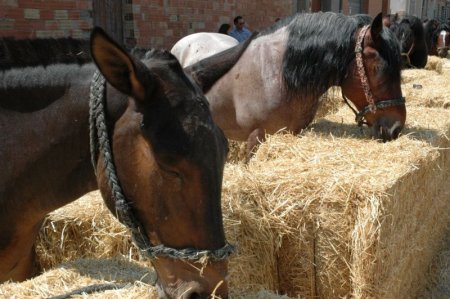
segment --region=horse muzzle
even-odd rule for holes
[[[399,121],[389,122],[391,121],[387,121],[384,119],[380,119],[382,120],[378,120],[373,124],[372,129],[372,134],[375,138],[383,141],[384,142],[390,141],[394,140],[398,138],[403,128],[403,124]]]
[[[446,58],[448,55],[449,48],[447,47],[442,47],[444,48],[439,48],[438,51],[438,56],[442,58]]]
[[[226,260],[220,261],[210,261],[203,265],[200,263],[164,258],[153,259],[152,263],[157,273],[158,278],[156,284],[159,299],[189,299],[228,298],[228,263]]]

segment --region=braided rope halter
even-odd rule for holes
[[[145,257],[152,259],[159,257],[168,257],[174,259],[180,259],[194,261],[200,260],[205,263],[209,260],[218,261],[226,259],[235,251],[235,246],[227,243],[221,248],[214,250],[201,250],[194,248],[175,249],[162,244],[158,245],[151,245],[143,227],[135,216],[129,203],[127,202],[122,190],[116,171],[107,128],[105,121],[105,112],[106,82],[104,78],[97,69],[94,75],[91,83],[89,107],[90,107],[89,120],[91,161],[95,172],[99,153],[103,154],[105,172],[115,205],[117,215],[116,216],[130,231],[134,242]]]
[[[367,123],[364,119],[366,114],[370,112],[375,113],[377,109],[381,109],[405,104],[405,98],[403,97],[395,99],[385,100],[376,102],[371,90],[368,78],[365,69],[363,59],[363,48],[362,44],[365,36],[367,32],[371,25],[365,25],[360,31],[356,41],[355,52],[356,65],[358,74],[360,78],[362,87],[368,104],[359,112],[354,108],[350,104],[347,98],[342,91],[343,98],[345,102],[355,114],[355,120],[360,128],[365,124],[367,125]]]

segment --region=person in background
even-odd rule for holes
[[[235,25],[233,30],[229,32],[229,35],[235,38],[240,42],[244,41],[251,36],[251,31],[247,29],[244,25],[245,25],[245,22],[242,16],[236,16],[234,20],[234,25]]]
[[[218,32],[224,34],[229,34],[230,28],[231,30],[231,25],[227,23],[223,23],[219,28]]]

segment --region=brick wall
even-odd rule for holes
[[[155,1],[137,0],[133,0],[134,33],[139,47],[162,47],[169,48],[178,40],[185,35],[200,31],[216,32],[222,23],[228,23],[233,24],[233,20],[235,16],[239,15],[243,16],[247,24],[251,30],[259,30],[273,23],[276,18],[292,14],[294,1],[289,0],[173,0]],[[132,26],[125,26],[129,28]]]
[[[78,38],[85,38],[89,36],[90,29],[92,28],[92,0],[86,0],[66,1],[54,0],[2,0],[0,3],[0,36],[14,36],[18,38],[51,37],[59,37],[70,36]]]
[[[216,32],[222,23],[232,23],[235,15],[242,15],[247,23],[251,30],[259,30],[273,23],[276,18],[292,14],[296,0],[149,0],[123,0],[123,18],[124,38],[126,46],[155,47],[170,48],[177,40],[188,34],[203,31]],[[87,38],[93,25],[92,0],[0,0],[0,36],[14,36],[18,38],[51,37],[71,36],[78,38]]]

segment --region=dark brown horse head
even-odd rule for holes
[[[358,122],[362,122],[363,118],[365,118],[367,125],[372,128],[373,137],[387,141],[392,140],[397,138],[405,123],[406,116],[406,112],[404,100],[402,96],[400,76],[401,64],[399,44],[393,35],[391,31],[383,27],[381,13],[372,21],[371,25],[367,25],[356,32],[356,36],[355,58],[350,64],[347,75],[341,85],[344,95],[350,99],[360,111],[357,116]]]
[[[91,39],[91,53],[96,64],[108,83],[129,97],[127,109],[112,127],[112,153],[124,195],[143,232],[138,238],[148,239],[148,243],[141,250],[153,257],[152,263],[158,275],[157,287],[161,298],[208,298],[212,293],[225,299],[228,295],[227,276],[227,257],[229,252],[224,233],[221,209],[221,189],[223,169],[227,152],[227,141],[222,132],[212,120],[206,100],[199,88],[185,74],[175,57],[166,51],[153,50],[147,53],[145,60],[139,61],[130,56],[100,29],[94,29]],[[116,215],[117,204],[111,198],[111,191],[107,184],[102,162],[105,158],[100,157],[97,168],[100,189],[110,210]]]

